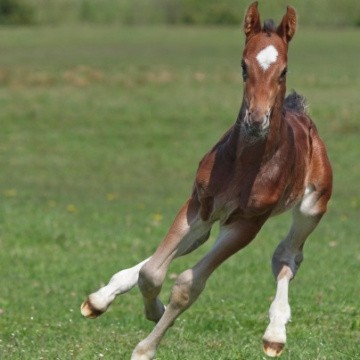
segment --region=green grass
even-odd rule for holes
[[[154,1],[142,0],[61,0],[52,1],[46,0],[11,0],[12,4],[16,3],[20,6],[13,6],[12,10],[3,5],[10,0],[1,0],[4,10],[0,12],[0,22],[5,24],[18,23],[48,24],[91,23],[107,24],[112,23],[133,25],[146,24],[172,24],[189,23],[201,25],[208,24],[225,24],[238,26],[243,19],[244,13],[251,1],[224,0],[220,2],[215,0],[158,0]],[[327,27],[332,26],[360,26],[360,6],[358,0],[323,0],[319,1],[307,0],[279,0],[275,2],[270,2],[266,0],[259,0],[259,7],[263,16],[273,16],[278,22],[283,15],[287,5],[291,5],[296,8],[302,24]]]
[[[99,359],[128,359],[134,347],[154,326],[143,318],[142,299],[137,289],[117,299],[107,313],[95,321],[83,319],[78,310],[85,297],[109,279],[112,274],[141,260],[152,253],[169,226],[178,208],[190,193],[193,176],[200,158],[234,121],[241,101],[240,61],[243,37],[240,30],[212,28],[137,28],[75,26],[67,28],[55,27],[1,29],[0,55],[0,313],[0,359]],[[311,113],[327,145],[335,173],[335,186],[329,212],[306,244],[304,264],[291,286],[292,321],[288,327],[288,343],[283,359],[356,359],[360,357],[359,272],[360,268],[359,221],[360,208],[359,117],[360,62],[359,30],[317,31],[301,27],[290,48],[288,86],[307,96],[311,105]],[[161,344],[156,359],[227,359],[262,359],[261,338],[267,324],[267,312],[275,289],[269,263],[272,252],[289,227],[290,217],[286,215],[271,220],[251,245],[230,259],[213,275],[198,302],[179,319]],[[169,273],[178,273],[194,264],[210,248],[214,235],[209,242],[196,252],[173,263]],[[166,301],[173,281],[167,278],[161,297]]]

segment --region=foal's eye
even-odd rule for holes
[[[286,80],[287,68],[285,68],[282,72],[279,79],[280,82],[284,82]]]
[[[244,81],[246,81],[248,79],[248,75],[247,66],[245,62],[244,63],[244,59],[241,64],[242,70],[242,76]]]

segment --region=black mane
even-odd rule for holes
[[[274,19],[267,19],[264,23],[263,27],[263,31],[267,33],[269,35],[274,32],[275,32],[275,24],[273,20]]]

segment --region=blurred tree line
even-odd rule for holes
[[[242,22],[244,11],[252,0],[225,0],[221,1],[211,0],[0,0],[0,24],[26,25],[31,24],[57,24],[73,22],[106,23],[118,23],[126,25],[171,24],[218,25],[238,25]],[[360,26],[360,0],[279,0],[275,1],[259,0],[261,12],[269,14],[279,21],[287,4],[292,4],[298,11],[302,24],[317,26]]]

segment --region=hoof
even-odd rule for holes
[[[155,302],[150,302],[145,305],[145,311],[144,309],[146,319],[147,319],[156,323],[160,320],[166,308],[163,304],[159,299],[156,299]]]
[[[93,306],[93,305],[88,298],[86,301],[82,303],[81,308],[81,314],[85,317],[91,319],[92,319],[96,318],[104,313],[104,311],[100,310]]]
[[[284,349],[285,344],[283,343],[273,342],[265,340],[263,340],[263,349],[266,355],[270,357],[277,357],[281,355]]]
[[[151,348],[152,347],[148,348],[149,347],[145,346],[144,342],[140,342],[136,347],[133,352],[131,358],[131,360],[153,360],[155,356],[155,349]]]

